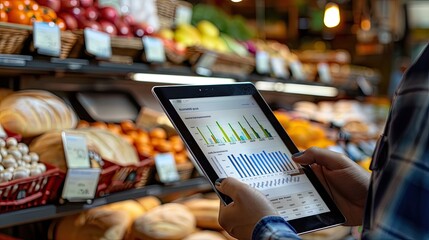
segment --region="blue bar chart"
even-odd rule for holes
[[[235,154],[228,155],[228,159],[237,172],[241,178],[253,177],[262,175],[271,174],[282,172],[290,173],[294,172],[295,173],[299,171],[299,167],[289,158],[287,154],[280,151],[269,152],[264,151],[254,154]]]
[[[289,176],[291,175],[280,178],[277,178],[260,181],[256,182],[251,182],[253,183],[249,184],[250,186],[258,189],[271,188],[279,186],[283,186],[287,184],[298,183],[300,182],[300,176]]]

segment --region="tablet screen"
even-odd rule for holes
[[[208,97],[198,98],[169,99],[171,103],[201,149],[214,170],[220,178],[229,177],[237,178],[264,193],[273,204],[281,216],[289,220],[330,212],[330,210],[299,165],[295,164],[291,159],[291,153],[279,136],[255,100],[252,95],[238,95],[236,96]]]

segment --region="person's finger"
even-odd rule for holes
[[[234,178],[230,177],[222,179],[218,179],[216,182],[216,186],[219,191],[228,196],[234,201],[235,199],[236,201],[239,195],[238,192],[240,192],[240,190],[247,187],[247,185]]]
[[[303,165],[307,165],[311,164],[316,163],[325,167],[332,170],[337,169],[341,169],[350,166],[350,162],[351,160],[344,155],[329,150],[323,149],[316,147],[311,147],[303,152],[296,153],[292,157],[295,162]]]

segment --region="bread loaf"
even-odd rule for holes
[[[152,196],[148,196],[141,198],[135,200],[143,207],[143,209],[146,211],[148,211],[152,209],[161,205],[161,201],[156,197]]]
[[[155,208],[135,220],[132,230],[132,239],[151,240],[180,240],[195,231],[195,219],[191,212],[184,205],[173,203],[168,203]]]
[[[220,201],[219,199],[203,199],[197,198],[199,199],[192,199],[184,202],[183,204],[188,207],[191,212],[195,216],[196,220],[197,227],[201,228],[210,229],[221,230],[222,228],[219,223],[218,220]]]
[[[71,130],[67,132],[81,134],[86,137],[88,148],[99,154],[103,159],[108,160],[119,165],[124,166],[136,164],[140,161],[135,150],[132,146],[119,136],[106,130],[93,128],[85,128],[87,129]],[[30,144],[30,150],[39,154],[40,158],[40,161],[50,163],[65,171],[67,169],[61,135],[61,131],[58,130],[48,132],[37,138]]]
[[[73,110],[58,97],[48,92],[39,90],[24,90],[9,95],[0,102],[0,122],[2,126],[10,131],[20,134],[24,137],[32,137],[54,129],[67,129],[74,128],[77,123],[77,118]]]
[[[193,233],[182,240],[228,240],[220,233],[215,231],[203,230],[205,231],[201,231]]]

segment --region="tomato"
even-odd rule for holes
[[[27,24],[32,24],[34,22],[42,22],[43,20],[42,16],[41,15],[38,11],[25,11],[25,12],[27,16],[30,20],[31,21]]]
[[[56,18],[58,19],[55,19],[54,23],[57,24],[61,31],[67,30],[66,29],[66,25],[64,20],[60,18]]]
[[[8,20],[8,16],[5,10],[0,10],[0,22],[7,22]]]
[[[42,6],[40,6],[39,11],[41,12],[41,16],[43,19],[43,21],[50,22],[57,18],[57,13],[56,15],[55,11],[50,8]]]
[[[24,2],[22,1],[16,0],[14,0],[10,2],[10,9],[13,10],[17,10],[22,11],[26,10],[26,6]]]
[[[2,0],[0,3],[0,10],[6,10],[6,12],[10,9],[11,5],[9,0]]]
[[[23,11],[22,11],[15,9],[11,9],[11,10],[8,14],[8,18],[9,22],[21,24],[25,24],[27,25],[31,23],[30,19],[27,14]]]

